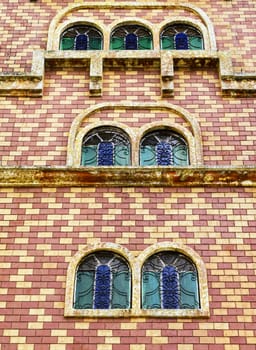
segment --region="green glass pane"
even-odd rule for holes
[[[130,273],[128,272],[123,272],[125,271],[114,274],[113,274],[112,295],[112,307],[110,307],[114,309],[117,308],[122,309],[126,309],[130,308],[130,284],[131,286],[130,277]]]
[[[160,277],[159,273],[149,272],[145,271],[143,274],[142,289],[142,308],[145,309],[161,308],[160,286]]]
[[[172,36],[168,37],[162,37],[161,42],[161,48],[164,50],[173,50],[175,48],[174,45],[174,37],[170,37]]]
[[[190,37],[189,40],[189,48],[192,50],[198,50],[203,49],[203,45],[202,38],[200,37]]]
[[[102,39],[100,38],[90,38],[89,43],[89,49],[92,50],[101,50],[102,48]]]
[[[147,50],[152,49],[152,38],[150,37],[139,37],[138,40],[138,46],[139,50]]]
[[[198,285],[197,274],[194,272],[185,272],[180,274],[180,289],[181,295],[180,308],[183,309],[198,309],[199,307],[199,296]]]
[[[174,165],[177,166],[184,166],[188,165],[188,154],[187,147],[184,145],[177,145],[179,146],[175,146],[173,149]]]
[[[74,48],[74,38],[62,38],[60,48],[62,50],[73,50]]]
[[[124,38],[114,37],[112,37],[111,40],[110,45],[110,49],[113,50],[124,50]]]
[[[155,148],[151,146],[143,146],[145,147],[141,147],[140,152],[140,165],[143,166],[152,166],[156,165],[155,150]]]
[[[78,272],[77,274],[76,287],[75,300],[74,307],[77,309],[83,309],[92,308],[93,302],[93,295],[94,277],[94,273],[92,272],[86,272],[82,271],[84,272]]]
[[[130,165],[130,150],[129,146],[123,145],[119,145],[115,147],[115,160],[114,165],[121,166],[126,166]]]
[[[97,146],[95,145],[93,146],[88,146],[82,147],[81,165],[86,166],[97,166]]]

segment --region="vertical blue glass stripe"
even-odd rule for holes
[[[114,147],[113,143],[109,142],[101,142],[98,146],[98,165],[105,166],[109,166],[114,165]]]
[[[137,35],[133,34],[135,33],[129,33],[131,34],[127,34],[125,38],[125,46],[126,50],[137,50],[138,48],[138,39]]]
[[[95,281],[94,302],[94,308],[97,309],[108,309],[110,308],[111,288],[111,272],[109,266],[105,265],[101,265],[97,267],[96,272]]]
[[[168,309],[178,309],[179,307],[179,287],[178,274],[176,270],[173,266],[167,266],[163,268],[162,273],[162,302],[163,308]]]
[[[80,34],[76,36],[75,41],[75,49],[78,50],[87,50],[88,40],[88,36],[84,34]]]
[[[167,142],[159,142],[156,147],[156,153],[157,165],[166,166],[171,165],[172,152],[171,145]]]
[[[188,37],[185,33],[181,32],[175,35],[175,46],[176,50],[188,50],[189,48],[189,44]]]

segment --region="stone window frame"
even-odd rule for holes
[[[181,107],[166,103],[140,103],[136,102],[132,103],[122,102],[124,103],[104,103],[90,107],[75,118],[72,123],[69,134],[67,153],[67,166],[76,167],[82,167],[81,162],[81,158],[82,142],[84,135],[93,129],[105,125],[119,128],[125,132],[130,139],[131,145],[131,166],[136,167],[140,167],[139,162],[139,153],[140,141],[145,134],[151,130],[165,127],[171,129],[181,135],[187,141],[190,163],[187,167],[202,165],[203,161],[202,148],[202,141],[200,128],[197,119]],[[91,122],[90,118],[95,113],[99,113],[106,110],[132,110],[137,112],[142,109],[145,109],[151,111],[162,110],[166,111],[170,114],[170,118],[161,121],[149,123],[138,128],[134,127],[132,128],[123,123],[112,121],[108,122],[104,121],[95,122]],[[175,116],[181,117],[188,125],[188,128],[173,121]],[[86,121],[87,122],[85,126],[81,125]]]
[[[67,270],[64,317],[166,317],[171,318],[175,317],[190,318],[210,317],[209,306],[208,293],[207,274],[205,265],[202,259],[193,249],[180,243],[170,242],[165,242],[157,243],[147,248],[137,255],[131,252],[126,248],[118,244],[108,242],[106,243],[103,242],[92,245],[85,246],[72,257]],[[178,252],[188,257],[197,268],[200,300],[200,309],[141,309],[141,282],[142,268],[145,261],[152,255],[162,251],[173,251]],[[124,258],[128,263],[130,267],[131,273],[132,289],[131,294],[131,309],[74,309],[73,305],[76,279],[76,272],[79,265],[86,256],[95,252],[107,250],[117,254]]]
[[[197,15],[199,19],[194,19],[187,16],[177,16],[169,17],[158,24],[154,24],[149,21],[142,18],[132,17],[123,18],[122,20],[115,20],[107,26],[99,20],[92,17],[87,18],[79,17],[67,20],[62,23],[62,20],[68,15],[82,9],[90,8],[91,4],[77,4],[71,5],[61,10],[52,20],[49,27],[47,45],[47,51],[58,50],[61,36],[64,30],[73,25],[80,24],[92,25],[98,29],[103,34],[103,51],[108,51],[110,47],[110,37],[112,32],[117,26],[129,24],[137,24],[145,27],[152,33],[153,49],[150,51],[160,50],[160,34],[164,27],[173,23],[179,22],[193,26],[202,33],[204,45],[204,50],[217,51],[215,35],[213,25],[206,13],[201,9],[195,6],[189,5],[177,5],[171,4],[166,8],[170,9],[181,8]],[[166,7],[166,5],[151,4],[147,7],[150,9]],[[98,8],[108,8],[117,7],[113,3],[108,6],[103,4],[98,4]],[[129,4],[126,6],[128,11],[130,8]],[[139,9],[139,5],[134,7]]]

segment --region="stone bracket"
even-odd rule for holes
[[[90,80],[88,89],[90,96],[102,96],[103,73],[104,67],[113,67],[117,66],[134,67],[141,67],[151,65],[160,67],[160,77],[162,96],[165,97],[173,96],[175,91],[174,80],[174,69],[187,67],[200,68],[214,67],[218,68],[222,93],[229,96],[251,96],[256,94],[256,74],[250,74],[246,73],[236,74],[233,71],[232,59],[228,53],[213,51],[202,50],[194,51],[166,51],[160,50],[126,51],[58,51],[50,51],[36,50],[33,54],[33,58],[31,72],[27,73],[4,73],[0,74],[0,96],[22,96],[39,97],[43,95],[44,75],[45,67],[82,67],[89,70],[89,74]]]

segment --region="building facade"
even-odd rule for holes
[[[1,4],[0,99],[1,148],[0,165],[0,350],[254,350],[256,341],[255,328],[256,284],[256,200],[255,136],[256,50],[254,22],[256,15],[256,3],[246,0],[182,1],[104,1],[4,0]]]

